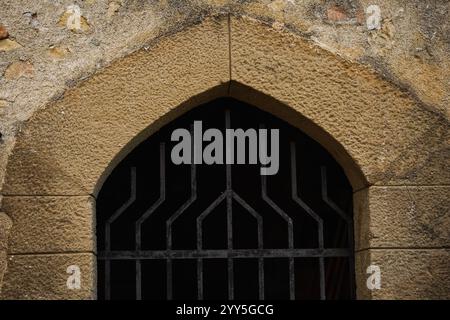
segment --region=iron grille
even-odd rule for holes
[[[352,190],[341,168],[319,144],[286,123],[258,109],[232,99],[220,99],[189,112],[165,127],[142,143],[119,164],[104,184],[97,200],[98,284],[98,294],[100,299],[248,299],[319,299],[354,298]],[[257,165],[174,165],[166,158],[170,153],[170,134],[176,128],[189,128],[194,120],[203,120],[204,126],[218,128],[254,128],[260,126],[280,129],[280,170],[276,176],[261,176]]]

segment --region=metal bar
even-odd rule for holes
[[[227,262],[228,264],[228,299],[230,300],[234,300],[234,267],[233,258],[228,258]]]
[[[289,280],[290,296],[290,300],[295,300],[295,268],[294,259],[295,258],[291,257],[289,259]]]
[[[212,250],[172,250],[168,251],[164,250],[152,250],[130,251],[122,251],[98,252],[98,258],[102,260],[115,260],[122,259],[126,260],[141,259],[186,259],[209,258],[287,258],[291,257],[296,258],[308,257],[312,258],[327,257],[347,257],[351,254],[351,250],[346,248],[329,248],[325,249],[310,248],[306,249],[236,249],[230,250],[226,249]]]
[[[324,246],[323,223],[323,219],[310,208],[298,195],[297,173],[296,156],[296,149],[295,142],[291,142],[290,146],[291,148],[291,191],[293,200],[310,216],[317,222],[318,226],[318,240],[319,248],[323,248]]]
[[[320,257],[319,259],[319,263],[320,281],[320,298],[321,300],[325,300],[326,298],[325,276],[324,257]]]
[[[135,223],[135,228],[136,232],[135,237],[136,249],[139,250],[141,249],[141,229],[142,225],[159,207],[165,200],[166,196],[166,192],[165,169],[165,145],[162,141],[160,144],[160,195],[157,201],[148,209],[144,213]]]
[[[202,239],[203,235],[202,230],[202,223],[205,218],[225,199],[227,193],[223,193],[212,203],[198,216],[196,220],[197,226],[197,250],[202,250]],[[203,299],[203,262],[201,258],[197,258],[197,279],[198,299],[201,300]]]
[[[173,293],[172,281],[172,261],[171,259],[167,259],[166,262],[166,292],[167,300],[172,300]],[[163,251],[166,252],[167,254],[167,251]],[[168,258],[166,257],[165,257],[163,258]]]
[[[351,297],[354,297],[355,291],[354,284],[353,280],[355,276],[354,267],[354,247],[353,249],[354,241],[354,236],[353,227],[354,229],[352,218],[348,215],[331,200],[328,196],[327,171],[325,166],[321,166],[321,192],[323,201],[329,206],[343,219],[347,222],[348,236],[348,242],[349,246],[353,246],[350,249],[351,254],[349,257],[349,272],[351,281],[350,286],[350,291]]]
[[[141,285],[142,287],[141,264],[141,260],[139,259],[140,260],[136,260],[136,274],[135,278],[136,284],[136,300],[142,300],[142,290]]]
[[[322,200],[329,206],[343,219],[348,223],[351,223],[351,218],[331,200],[328,196],[327,177],[327,173],[326,168],[325,166],[321,166],[321,192]]]
[[[196,201],[197,197],[197,189],[196,170],[196,166],[194,160],[194,156],[195,155],[191,154],[191,165],[190,188],[191,192],[190,197],[185,203],[174,212],[166,222],[166,232],[167,250],[172,250],[172,226],[176,219],[180,216],[190,207],[192,203]],[[172,262],[169,258],[166,263],[166,269],[167,267],[166,275],[167,297],[168,301],[172,299]],[[191,125],[191,135],[193,131],[193,129]],[[192,140],[192,147],[194,143]]]
[[[130,196],[128,200],[120,207],[114,213],[106,222],[105,225],[105,246],[106,250],[110,250],[111,248],[110,237],[110,228],[111,224],[121,216],[136,199],[136,167],[131,167],[131,177]]]
[[[197,261],[197,280],[198,294],[198,298],[199,300],[203,300],[203,260],[202,258],[198,258]]]
[[[233,250],[233,234],[232,223],[233,219],[232,210],[232,179],[231,166],[229,162],[234,162],[234,159],[227,159],[232,161],[226,161],[226,185],[227,203],[226,201],[227,209],[227,246],[228,250]],[[234,300],[234,266],[233,261],[230,257],[228,260],[228,300]],[[226,109],[225,114],[225,128],[230,130],[230,111]],[[227,143],[226,146],[225,155],[234,155],[234,150],[230,150],[230,147]],[[225,142],[230,142],[227,138]]]
[[[133,204],[136,199],[136,167],[131,167],[130,197],[123,205],[116,210],[110,218],[106,221],[105,226],[105,251],[111,251],[111,237],[110,232],[111,224],[117,219]],[[110,261],[105,261],[105,300],[110,300],[111,296],[111,289],[110,280],[111,270]]]
[[[319,249],[324,249],[324,238],[323,223],[323,219],[310,208],[298,195],[297,171],[296,154],[296,149],[295,142],[291,142],[290,146],[291,152],[291,186],[292,196],[293,200],[315,220],[318,226],[318,243]],[[322,256],[319,261],[320,266],[319,270],[320,274],[320,291],[321,299],[325,301],[325,294],[326,290],[324,261]]]
[[[237,193],[233,192],[233,198],[253,216],[257,220],[258,230],[257,229],[258,235],[258,249],[263,249],[263,219],[245,200],[240,197]],[[263,258],[258,258],[258,273],[259,295],[259,299],[262,300],[264,299],[264,267]]]
[[[344,273],[342,272],[341,263],[342,260],[339,260],[340,263],[334,263],[330,262],[330,268],[327,269],[325,280],[326,283],[330,283],[330,280],[334,278],[332,285],[328,289],[329,294],[327,296],[331,299],[336,299],[342,284],[343,280]],[[341,245],[343,240],[345,240],[345,234],[342,233],[346,231],[346,225],[345,221],[338,221],[336,228],[336,233],[332,242],[333,246],[337,246]],[[339,270],[339,275],[335,275],[337,270]]]
[[[259,293],[259,298],[260,300],[264,300],[265,298],[265,294],[264,275],[264,258],[260,257],[258,260],[258,271]]]
[[[227,196],[227,192],[224,192],[217,198],[199,215],[196,220],[197,230],[197,250],[203,249],[202,248],[202,238],[203,234],[202,225],[203,221]]]
[[[267,203],[268,203],[270,207],[286,221],[288,226],[288,247],[293,249],[294,245],[294,236],[293,223],[291,217],[287,214],[268,196],[267,189],[267,178],[265,175],[261,175],[262,195],[263,200]]]
[[[263,248],[263,220],[262,218],[246,201],[240,197],[237,193],[233,192],[232,195],[235,200],[243,207],[257,220],[258,230],[257,229],[258,235],[258,248],[261,249]]]
[[[292,250],[294,247],[294,236],[293,223],[292,218],[279,207],[269,196],[267,190],[267,179],[266,175],[261,175],[261,191],[263,200],[276,212],[287,222],[288,228],[288,247]],[[294,262],[294,258],[290,257],[289,260],[289,283],[290,299],[293,300],[295,299],[295,275]],[[262,123],[259,127],[263,128],[265,127]]]
[[[170,250],[172,249],[172,226],[176,219],[184,213],[191,205],[191,204],[195,202],[197,198],[197,183],[196,166],[194,162],[194,157],[191,153],[191,166],[190,187],[191,191],[190,198],[180,207],[172,214],[166,222],[166,231],[167,249]],[[194,143],[195,142],[191,141],[192,147],[193,148]],[[193,132],[192,125],[191,128],[191,136]]]
[[[156,210],[165,200],[165,185],[166,187],[165,178],[165,147],[164,143],[160,143],[160,195],[158,200],[135,222],[135,228],[136,232],[135,237],[135,244],[136,250],[141,250],[141,228],[142,224],[149,216],[153,214]],[[136,272],[135,279],[136,299],[141,301],[142,297],[142,285],[141,264],[141,260],[136,260],[135,264]]]

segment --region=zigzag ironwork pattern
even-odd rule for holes
[[[111,299],[111,261],[135,261],[135,299],[142,300],[142,262],[148,260],[164,260],[166,265],[166,299],[173,299],[173,261],[179,259],[190,259],[196,261],[197,298],[202,301],[205,297],[204,290],[204,259],[225,259],[227,264],[227,297],[232,301],[235,297],[235,259],[256,259],[258,268],[258,299],[265,300],[265,277],[271,276],[265,272],[265,259],[280,258],[288,258],[289,299],[296,300],[296,286],[301,285],[297,283],[295,266],[297,258],[318,258],[318,266],[320,299],[326,299],[327,285],[325,265],[325,259],[335,257],[348,257],[350,280],[353,276],[353,223],[351,215],[332,200],[328,193],[327,169],[324,165],[320,167],[320,197],[324,204],[340,219],[346,223],[348,247],[325,248],[324,227],[324,218],[308,204],[308,199],[303,199],[299,194],[297,150],[295,141],[290,141],[289,146],[290,168],[290,182],[291,200],[300,209],[289,213],[269,195],[267,176],[261,174],[260,187],[260,200],[285,222],[287,229],[286,238],[287,248],[266,248],[264,241],[265,237],[264,232],[270,232],[270,226],[265,226],[265,214],[260,212],[233,188],[232,170],[234,165],[225,164],[225,189],[211,202],[196,214],[195,222],[196,234],[196,247],[190,250],[174,248],[173,238],[174,232],[173,225],[199,200],[198,185],[198,165],[190,164],[189,196],[177,209],[167,215],[165,221],[165,250],[149,250],[142,247],[143,225],[168,201],[167,197],[166,146],[164,142],[159,142],[159,196],[143,213],[136,216],[134,224],[135,234],[134,250],[113,250],[111,243],[111,229],[137,200],[137,185],[138,169],[133,166],[129,168],[130,195],[128,199],[112,213],[100,228],[104,229],[104,250],[99,250],[98,255],[99,262],[104,264],[103,274],[104,298]],[[257,233],[257,248],[239,249],[234,246],[233,202],[243,208],[253,219],[256,225]],[[209,249],[204,247],[204,221],[223,203],[226,208],[226,248],[218,249]],[[305,214],[316,223],[317,233],[317,246],[313,248],[299,248],[295,246],[296,226],[293,215]],[[225,128],[230,128],[230,111],[225,109]]]

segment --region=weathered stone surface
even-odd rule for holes
[[[356,255],[356,265],[357,295],[359,299],[450,299],[450,249],[373,249],[359,252]],[[366,272],[368,265],[376,265],[380,267],[381,271],[381,288],[378,290],[367,290],[366,281],[369,276]]]
[[[4,77],[9,80],[14,80],[23,77],[32,77],[34,73],[34,68],[33,64],[27,61],[18,61],[9,65],[6,70],[4,74]]]
[[[113,16],[115,15],[120,8],[121,7],[121,3],[116,1],[113,1],[109,3],[107,12],[106,16],[107,16],[108,21],[111,21]]]
[[[38,299],[43,300],[66,299],[95,299],[96,295],[96,281],[95,256],[90,253],[78,254],[56,254],[34,255],[8,255],[8,267],[4,279],[0,299]],[[72,265],[76,265],[80,268],[81,274],[81,289],[69,289],[67,285],[67,281],[70,274],[67,273],[67,268]]]
[[[62,59],[67,56],[70,52],[70,51],[68,48],[64,47],[50,47],[47,52],[49,56],[50,57],[54,59]]]
[[[115,163],[148,134],[142,132],[152,123],[151,132],[155,131],[162,125],[174,117],[212,96],[226,95],[226,87],[220,85],[229,79],[228,27],[226,17],[209,20],[154,43],[151,50],[142,50],[118,62],[103,72],[98,74],[79,86],[67,92],[64,99],[55,103],[35,116],[27,125],[17,142],[4,190],[4,194],[56,194],[87,195],[93,192],[99,177],[103,177],[107,168],[112,168]],[[193,97],[212,88],[219,88],[194,100]],[[168,113],[181,104],[185,104],[174,112]]]
[[[359,191],[354,196],[355,236],[355,245],[357,250],[370,248],[385,247],[402,247],[406,248],[429,247],[450,247],[450,187],[446,186],[426,187],[408,187],[372,187]]]
[[[5,213],[1,212],[0,213],[0,292],[1,294],[1,290],[4,272],[6,271],[7,263],[6,257],[7,255],[8,240],[10,231],[12,225],[12,221],[11,220]]]
[[[231,22],[231,32],[232,80],[262,92],[288,105],[298,113],[296,118],[294,111],[287,120],[298,126],[300,115],[310,120],[338,141],[356,162],[371,184],[449,184],[450,178],[449,164],[450,135],[448,120],[441,115],[434,113],[367,68],[350,63],[314,46],[302,38],[287,32],[277,31],[254,20],[232,17]],[[231,94],[262,107],[271,108],[262,101],[254,101],[254,96],[243,90],[234,90],[232,85]],[[315,138],[324,144],[339,161],[339,153],[336,149],[336,142],[327,144],[320,134],[312,132]],[[351,179],[351,169],[341,162]],[[289,111],[273,110],[281,115]]]
[[[7,267],[7,254],[6,250],[0,250],[0,299],[1,297],[2,287],[3,281],[3,277]]]
[[[8,38],[9,34],[5,26],[1,25],[0,26],[0,40],[2,40]]]
[[[3,212],[0,212],[0,250],[5,250],[9,247],[8,246],[9,233],[12,226],[12,221],[10,217]]]
[[[10,51],[21,47],[22,46],[15,41],[8,39],[3,39],[5,40],[0,40],[0,52]]]
[[[11,254],[21,253],[66,252],[86,252],[88,251],[95,252],[95,235],[94,220],[95,204],[93,198],[89,196],[72,196],[68,197],[60,196],[7,196],[3,198],[3,210],[10,216],[14,223],[11,232],[8,251]]]

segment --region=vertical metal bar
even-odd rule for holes
[[[135,223],[135,247],[136,251],[141,251],[142,239],[141,233],[142,225],[146,219],[148,219],[165,200],[166,181],[165,180],[165,145],[162,141],[160,144],[160,193],[159,198]],[[142,288],[141,265],[141,260],[137,259],[135,262],[136,273],[135,278],[136,300],[141,300]]]
[[[262,216],[257,213],[245,200],[240,197],[237,193],[233,192],[233,198],[242,206],[257,220],[258,232],[258,249],[262,250],[264,246],[263,243],[263,221]],[[261,301],[264,296],[264,268],[263,259],[261,256],[258,263],[258,270],[259,294]]]
[[[291,257],[289,259],[289,282],[290,296],[290,300],[295,300],[295,268],[294,259],[295,258]]]
[[[261,185],[262,197],[265,202],[269,204],[271,208],[277,212],[288,224],[288,247],[293,250],[294,247],[294,239],[293,222],[290,216],[283,211],[269,196],[267,192],[267,178],[264,174],[261,177]],[[289,285],[290,299],[295,301],[295,263],[293,257],[289,257]],[[261,129],[265,125],[260,125]],[[291,158],[292,156],[292,149],[291,151]],[[295,182],[296,185],[296,179]]]
[[[267,190],[267,179],[266,175],[261,175],[261,191],[263,200],[274,210],[285,220],[288,226],[288,246],[291,250],[294,246],[294,237],[293,222],[290,216],[281,209],[269,196]]]
[[[135,261],[136,273],[135,279],[136,283],[136,300],[142,300],[142,290],[141,285],[142,287],[142,283],[141,278],[142,280],[141,273],[141,260],[139,259]]]
[[[324,238],[323,223],[323,219],[317,214],[298,196],[298,192],[296,164],[296,149],[295,142],[291,142],[291,160],[292,190],[292,196],[295,202],[296,202],[317,222],[318,226],[318,243],[319,249],[324,249]],[[320,283],[320,295],[322,300],[326,300],[326,290],[324,261],[324,257],[322,255],[319,259]],[[324,177],[322,173],[322,194],[323,192],[323,177]]]
[[[172,261],[169,257],[166,261],[166,290],[167,300],[172,300],[172,294],[173,296],[172,289]]]
[[[234,267],[233,260],[232,258],[228,258],[228,299],[230,300],[234,300]]]
[[[227,199],[226,203],[227,207],[227,246],[228,250],[233,250],[233,234],[232,223],[233,219],[232,212],[232,180],[231,165],[226,160],[226,187]],[[234,297],[234,276],[233,259],[228,257],[228,299],[233,301]],[[226,109],[225,114],[225,128],[230,130],[230,111]],[[230,145],[226,144],[225,154],[234,154],[233,150],[228,150],[230,147]]]
[[[166,199],[166,191],[165,168],[165,143],[161,141],[160,146],[160,195],[157,201],[147,210],[144,213],[135,223],[135,231],[136,229],[135,238],[135,246],[137,251],[141,250],[141,239],[142,225],[158,208]]]
[[[258,262],[258,271],[259,291],[259,298],[260,300],[264,300],[264,295],[265,291],[264,284],[264,259],[259,257]],[[263,249],[263,229],[262,222],[258,224],[258,247],[259,249]]]
[[[326,298],[325,275],[324,258],[322,255],[319,259],[319,263],[320,281],[320,299],[322,300],[326,300]]]
[[[264,275],[264,258],[261,258],[261,256],[258,260],[259,282],[259,298],[260,300],[264,300],[265,298],[265,294]]]
[[[166,222],[166,231],[167,251],[172,250],[172,225],[177,218],[184,213],[184,212],[197,198],[197,191],[196,170],[196,166],[194,162],[194,156],[192,152],[191,157],[191,168],[190,166],[191,174],[191,185],[190,183],[191,193],[190,198],[180,207],[172,214]],[[172,283],[172,259],[168,258],[166,261],[166,277],[167,297],[168,301],[172,299],[173,290]],[[193,128],[191,125],[190,131],[192,136],[193,132]],[[194,145],[194,141],[191,141],[192,150]]]
[[[263,259],[262,257],[258,259],[259,283],[259,299],[264,301],[265,297],[265,284],[264,261],[264,257]],[[262,181],[261,180],[262,193],[263,199],[267,201],[266,196],[267,196],[266,179],[266,175],[261,175]],[[260,233],[260,227],[258,224],[258,245],[260,249],[263,249],[263,229]],[[265,128],[265,124],[260,124],[260,129],[261,129]],[[289,221],[288,224],[288,228],[290,232],[292,230],[289,226]],[[291,235],[289,232],[289,239]],[[292,221],[290,221],[291,223],[291,227],[292,225]],[[282,212],[283,216],[284,212]]]
[[[203,260],[202,258],[198,258],[197,261],[197,280],[198,294],[198,298],[199,300],[203,300]]]
[[[350,281],[351,281],[350,285],[351,297],[353,298],[355,293],[354,282],[355,273],[354,272],[354,239],[353,228],[354,228],[352,219],[340,208],[328,197],[327,172],[326,167],[322,165],[321,170],[321,174],[322,186],[321,190],[322,196],[323,201],[335,211],[342,219],[346,221],[347,225],[348,239],[348,245],[350,246],[351,254],[349,258],[349,267]]]
[[[197,262],[197,284],[198,296],[198,300],[203,300],[203,259],[198,257]],[[198,217],[197,219],[197,249],[200,250],[202,249],[203,236],[202,233],[202,222]],[[191,171],[191,174],[194,174],[193,178],[191,175],[191,190],[195,188],[196,191],[196,182],[192,178],[196,179],[195,178],[195,166],[194,168],[194,172]]]
[[[128,208],[136,199],[136,167],[131,167],[130,190],[130,196],[128,200],[120,207],[113,214],[105,223],[105,250],[108,254],[111,250],[111,224],[125,212]],[[104,286],[105,292],[105,300],[111,300],[111,282],[110,284],[111,276],[111,262],[109,259],[105,259],[105,282]]]

